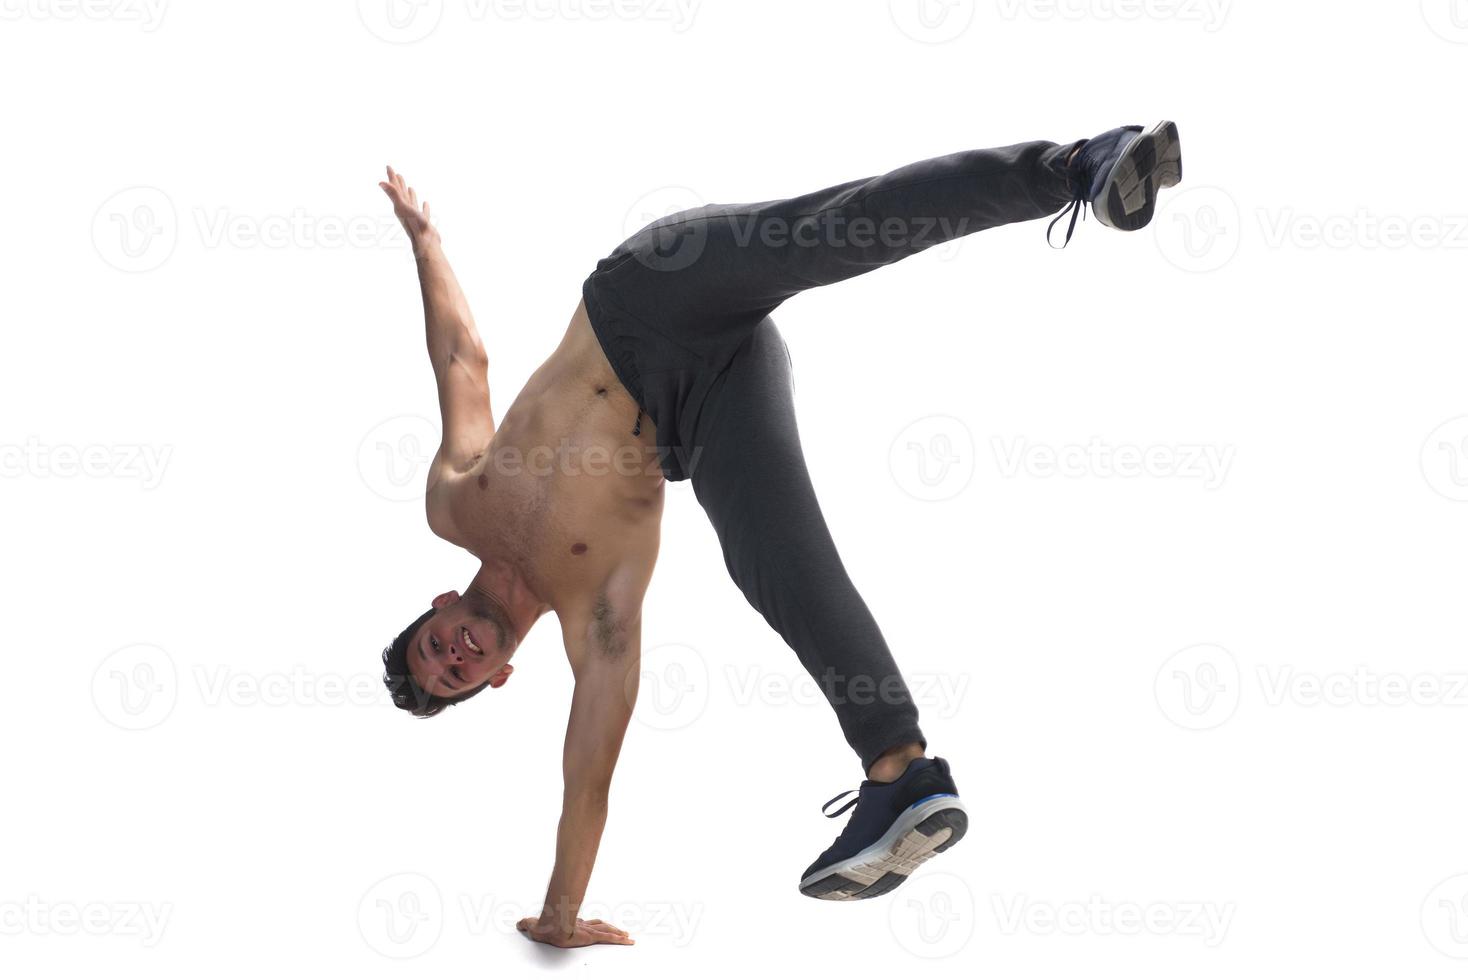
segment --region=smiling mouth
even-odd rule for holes
[[[461,639],[467,648],[476,654],[483,655],[484,651],[475,643],[467,628],[461,626]]]

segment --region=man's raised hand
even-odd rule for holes
[[[388,180],[378,182],[393,204],[394,213],[411,239],[415,249],[422,243],[435,239],[438,235],[431,223],[431,212],[426,200],[420,206],[415,189],[407,184],[402,175],[389,166],[386,169]]]

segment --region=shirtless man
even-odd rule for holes
[[[786,348],[768,315],[784,300],[807,288],[837,282],[968,233],[1070,210],[1066,242],[1087,205],[1106,226],[1134,231],[1151,221],[1157,190],[1180,181],[1181,159],[1176,125],[1165,121],[1146,129],[1131,125],[1066,145],[1038,142],[951,154],[788,200],[700,208],[659,219],[618,247],[587,279],[566,333],[496,426],[491,410],[486,353],[425,204],[392,168],[382,186],[413,243],[442,418],[442,442],[428,475],[427,518],[433,533],[472,552],[482,565],[463,593],[444,592],[384,650],[385,680],[397,706],[423,718],[509,680],[515,652],[534,623],[554,611],[575,682],[563,753],[564,788],[554,867],[541,914],[517,925],[529,938],[554,945],[631,944],[627,933],[606,922],[578,918],[606,819],[610,782],[636,696],[644,596],[656,561],[666,481],[688,480],[718,533],[727,568],[750,602],[783,637],[822,689],[867,776],[854,799],[828,816],[856,807],[840,837],[803,873],[799,889],[811,897],[841,900],[875,897],[897,887],[920,863],[960,840],[968,821],[945,759],[929,758],[911,696],[869,611],[844,571],[811,486],[795,426]]]

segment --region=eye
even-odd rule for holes
[[[436,652],[440,649],[440,645],[436,638],[430,635],[429,640],[431,648]]]

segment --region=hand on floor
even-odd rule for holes
[[[627,932],[599,919],[586,920],[578,919],[571,934],[567,936],[561,928],[550,922],[543,927],[539,918],[527,917],[517,922],[517,929],[534,941],[564,948],[580,947],[598,944],[629,945],[635,944]]]

